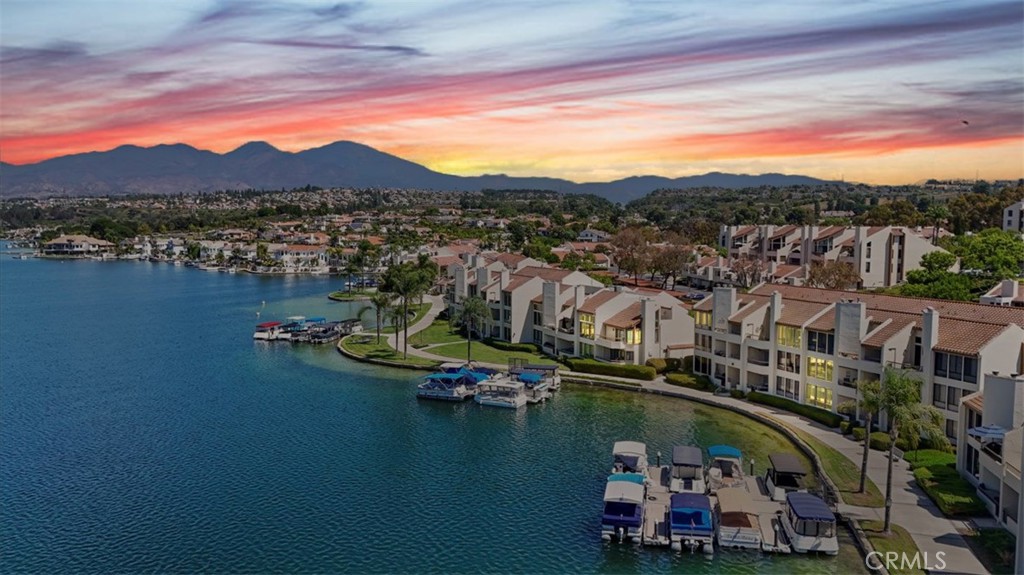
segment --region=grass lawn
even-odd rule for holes
[[[410,336],[410,345],[415,346],[422,346],[434,344],[461,342],[464,343],[465,339],[461,334],[450,331],[448,322],[444,320],[435,320],[432,324],[425,329]]]
[[[876,485],[868,477],[866,481],[866,493],[857,493],[859,485],[860,468],[841,453],[812,436],[799,430],[792,430],[816,452],[822,462],[823,470],[838,488],[840,496],[844,502],[851,505],[875,507],[884,507],[884,499]]]
[[[413,318],[410,319],[409,326],[411,327],[417,324],[426,314],[429,310],[431,306],[428,302],[423,304],[414,304],[409,307],[409,310],[415,314]],[[395,333],[395,326],[389,326],[382,328],[381,333]],[[368,313],[372,315],[376,314],[372,309]]]
[[[963,516],[984,515],[986,511],[985,506],[977,496],[975,487],[960,476],[955,469],[956,459],[954,454],[935,450],[906,451],[903,458],[911,464],[914,477],[918,484],[936,504],[946,516]]]
[[[965,535],[965,541],[986,568],[995,575],[1010,575],[1014,574],[1015,556],[1015,537],[1008,531],[1001,528],[978,529],[973,535]]]
[[[478,341],[473,341],[471,345],[471,355],[473,360],[488,363],[505,364],[509,358],[522,358],[527,360],[531,363],[548,364],[556,364],[552,359],[537,354],[518,351],[502,351]],[[457,343],[452,343],[432,348],[428,351],[434,354],[461,360],[466,360],[466,345],[465,340]]]
[[[342,301],[361,300],[369,297],[376,293],[375,291],[370,291],[358,289],[350,291],[346,290],[337,291],[330,293],[328,297],[333,300]]]
[[[860,525],[876,551],[882,553],[893,551],[906,555],[909,561],[915,559],[919,551],[910,534],[903,528],[895,524],[891,524],[891,534],[887,536],[883,531],[883,521],[861,521]],[[888,571],[892,574],[925,574],[924,569],[900,569],[901,565],[894,563],[893,568]]]
[[[685,387],[703,391],[714,391],[714,386],[706,376],[700,375],[696,375],[690,372],[673,372],[665,374],[665,380],[668,384],[681,387]]]
[[[342,345],[347,351],[360,356],[372,359],[377,359],[427,368],[432,368],[440,365],[436,361],[412,355],[411,354],[404,360],[401,352],[395,350],[387,344],[386,338],[382,338],[380,344],[376,344],[376,335],[363,334],[348,337],[342,340]]]

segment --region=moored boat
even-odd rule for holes
[[[253,335],[253,339],[260,340],[271,340],[276,339],[277,335],[282,324],[281,322],[273,321],[269,322],[265,322],[257,325],[256,330]]]
[[[448,401],[463,401],[475,395],[476,384],[482,379],[486,379],[485,375],[466,371],[461,373],[431,373],[424,377],[424,381],[418,385],[416,394],[418,398]]]
[[[837,555],[839,550],[835,515],[822,500],[813,494],[800,492],[791,492],[786,495],[785,509],[782,515],[782,524],[790,543],[792,550],[799,553],[819,552],[829,555]]]
[[[485,379],[477,383],[477,392],[475,400],[479,405],[517,409],[527,406],[527,396],[525,392],[525,385],[521,382],[502,377]]]
[[[629,480],[609,480],[606,486],[603,499],[604,504],[601,527],[601,538],[606,541],[631,541],[639,543],[642,538],[642,529],[644,516],[645,490],[643,483],[639,483]]]
[[[674,446],[672,454],[672,462],[670,490],[675,493],[692,493],[703,494],[707,492],[702,453],[700,449],[694,446]]]
[[[534,404],[543,402],[552,397],[552,393],[549,388],[550,384],[543,379],[542,375],[530,372],[525,372],[512,376],[514,380],[518,380],[524,384],[525,392],[528,403]]]
[[[762,542],[761,530],[758,515],[752,512],[754,506],[749,492],[742,486],[718,489],[717,494],[717,544],[722,548],[752,549],[761,550]]]
[[[714,538],[715,532],[711,501],[707,495],[695,493],[676,493],[671,496],[670,503],[670,532],[671,546],[673,550],[679,551],[685,548],[691,551],[700,550],[706,554],[712,554],[714,550]]]
[[[612,473],[619,473],[628,472],[639,473],[644,473],[648,466],[648,461],[646,449],[646,445],[642,442],[630,441],[619,441],[614,444],[613,451],[613,464]]]
[[[764,483],[770,497],[775,501],[784,501],[786,493],[805,491],[804,478],[808,473],[807,469],[795,454],[789,453],[778,453],[769,455],[770,468],[765,471]]]
[[[548,391],[558,391],[560,387],[560,383],[561,379],[559,373],[558,365],[540,364],[528,364],[521,361],[510,361],[509,373],[513,375],[526,374],[534,374],[540,376],[541,380],[546,383]]]
[[[711,460],[708,471],[708,486],[711,493],[715,493],[718,489],[741,485],[744,480],[742,468],[742,454],[739,449],[726,445],[716,445],[708,448],[708,453]]]

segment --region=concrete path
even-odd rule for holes
[[[957,530],[957,522],[944,517],[932,501],[917,485],[906,462],[898,461],[893,464],[892,522],[904,527],[912,537],[921,552],[926,552],[934,565],[936,553],[943,552],[946,565],[945,573],[985,574],[989,573],[973,553]],[[832,430],[791,413],[729,397],[716,396],[710,393],[667,384],[662,376],[653,381],[640,383],[642,388],[684,398],[699,398],[710,403],[732,407],[741,411],[769,416],[792,429],[799,430],[815,437],[844,455],[859,468],[862,460],[863,445]],[[887,470],[886,454],[872,449],[869,453],[868,476],[884,496]],[[427,296],[432,307],[421,321],[409,328],[410,336],[429,326],[446,305],[440,296]],[[855,518],[881,521],[884,517],[884,508],[859,507],[841,504],[840,511]],[[409,347],[410,354],[443,362],[459,361],[452,358],[433,354],[426,350]],[[400,334],[389,334],[388,344],[399,350]],[[610,376],[600,376],[607,380],[621,380],[634,385],[638,382]],[[507,365],[480,363],[484,367],[506,369]],[[589,374],[574,374],[585,377]],[[575,373],[566,371],[567,376]]]

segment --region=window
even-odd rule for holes
[[[777,377],[776,382],[776,395],[790,399],[799,400],[799,381],[781,377]]]
[[[807,357],[807,374],[818,379],[826,381],[832,381],[833,373],[834,361],[811,357]]]
[[[960,400],[963,395],[963,390],[954,386],[947,386],[947,409],[955,411],[959,409]]]
[[[580,356],[586,358],[592,358],[594,354],[594,346],[591,344],[580,344]]]
[[[540,330],[534,329],[533,332],[533,342],[538,345],[542,343],[542,334]]]
[[[783,325],[777,325],[777,344],[797,348],[801,347],[801,330],[799,327],[795,327]]]
[[[590,338],[594,338],[595,332],[595,328],[594,323],[595,319],[593,314],[579,313],[580,331],[581,336]]]
[[[871,262],[869,261],[867,261],[865,267],[865,271],[866,273],[870,273],[871,271]]]
[[[977,357],[959,355],[940,352],[935,352],[934,375],[968,383],[977,383]]]
[[[503,315],[503,321],[507,323],[511,322],[511,311],[509,310],[504,310]]]
[[[947,419],[945,426],[945,432],[946,436],[953,439],[957,439],[957,421],[953,419]]]
[[[947,386],[942,384],[933,384],[933,404],[935,407],[945,409],[946,407],[946,390]]]
[[[801,358],[799,354],[789,352],[777,351],[778,369],[779,369],[799,374],[801,371]]]
[[[543,316],[542,312],[538,311],[534,311],[533,314],[533,321],[534,325],[542,325],[543,321]]]
[[[833,397],[832,390],[824,387],[809,384],[807,387],[807,403],[826,409],[831,410],[833,403]]]
[[[712,317],[711,312],[705,311],[695,311],[694,314],[695,323],[698,328],[702,328],[709,329],[711,325]]]
[[[510,308],[512,304],[511,299],[512,301],[511,292],[504,291],[506,292],[502,292],[502,305]]]
[[[915,339],[914,356],[913,363],[914,367],[919,369],[921,365],[922,351],[922,339],[920,336],[916,336]]]
[[[705,374],[706,375],[710,373],[710,360],[707,358],[699,356],[694,356],[694,369],[695,373]]]
[[[830,333],[814,331],[808,330],[808,351],[813,351],[824,354],[834,355],[834,334]]]
[[[625,340],[627,344],[631,345],[640,344],[642,339],[641,335],[642,331],[638,328],[634,328],[632,329],[626,330],[625,336]]]
[[[872,242],[867,242],[866,245],[866,258],[871,258],[872,252]],[[869,268],[870,266],[870,261],[868,264]]]

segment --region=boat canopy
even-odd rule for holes
[[[299,321],[303,321],[306,319],[305,316],[291,316],[286,318],[287,321],[293,321],[297,322]]]
[[[608,482],[629,482],[643,485],[645,481],[644,474],[625,472],[623,473],[613,473],[608,478]]]
[[[518,375],[520,380],[526,383],[536,383],[541,382],[542,378],[541,374],[525,372]]]
[[[807,474],[807,470],[797,456],[791,453],[777,453],[769,455],[770,463],[777,473],[802,476]]]
[[[795,515],[800,519],[807,521],[835,522],[835,515],[822,500],[813,494],[800,492],[792,492],[787,494],[787,503]]]
[[[310,323],[322,323],[326,321],[326,317],[310,317],[312,318],[307,318],[306,321]]]
[[[439,367],[440,370],[444,372],[456,372],[464,369],[466,364],[455,362],[445,362],[447,363],[442,363]]]
[[[741,459],[742,455],[740,450],[734,447],[726,445],[715,445],[708,448],[708,453],[711,458],[722,457]]]
[[[464,378],[461,374],[443,373],[432,373],[425,376],[425,379],[431,381],[446,381],[455,382],[460,381]]]
[[[722,513],[738,512],[741,513],[749,512],[752,508],[750,493],[742,487],[721,488],[717,492],[718,503]]]
[[[262,329],[266,329],[279,326],[283,323],[275,321],[271,321],[258,324],[256,327]]]
[[[607,483],[604,496],[604,502],[622,502],[640,505],[644,503],[644,498],[645,494],[643,485],[638,484],[626,481],[615,481]]]
[[[619,441],[614,444],[613,451],[614,454],[646,455],[646,446],[643,442],[629,441]]]
[[[487,380],[489,376],[488,374],[477,371],[471,371],[464,368],[457,373],[466,377],[477,383]]]
[[[692,446],[674,446],[672,454],[672,464],[675,466],[680,466],[701,467],[703,464],[702,454],[699,448]]]
[[[671,495],[671,509],[697,509],[710,511],[711,507],[710,499],[707,495],[692,493],[676,493]]]

